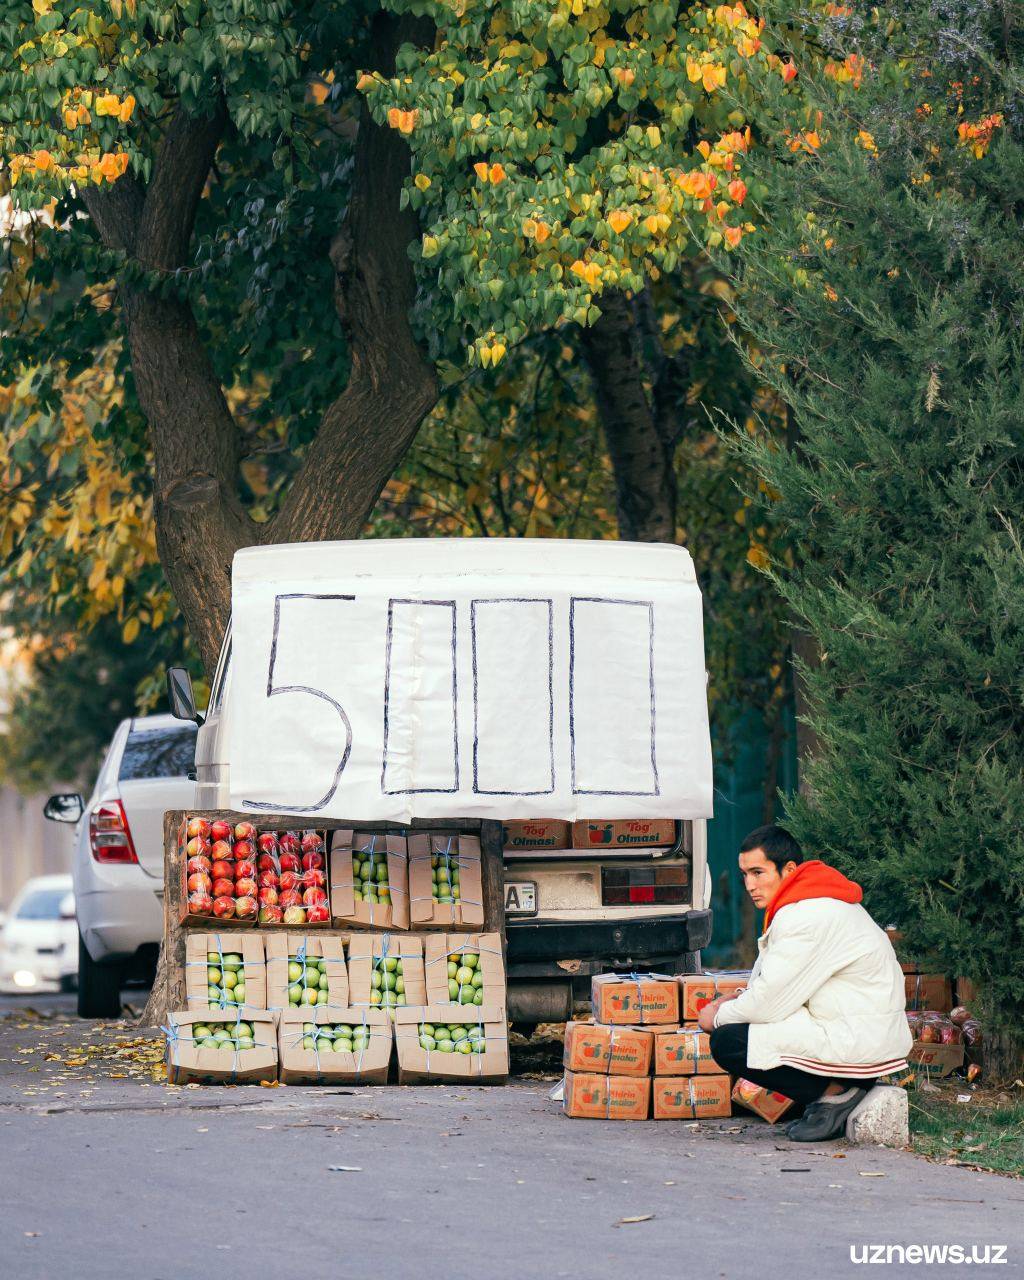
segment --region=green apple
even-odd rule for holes
[[[446,1040],[451,1040],[451,1028],[445,1025],[439,1025],[431,1032],[437,1041]]]
[[[220,984],[221,980],[221,969],[211,966],[208,970],[207,976],[208,984],[215,986]]]
[[[397,975],[393,972],[388,971],[384,976],[384,986],[389,991],[396,991]]]
[[[244,981],[238,981],[233,990],[233,995],[235,1003],[240,1004],[244,1003],[245,999],[245,990],[246,990]]]
[[[474,1005],[481,1006],[484,1001],[484,993],[482,989],[478,989],[474,993],[473,1000]]]
[[[455,978],[451,978],[448,983],[449,999],[456,1002],[459,998],[459,985]]]
[[[425,1022],[420,1025],[420,1033],[433,1037],[435,1030],[434,1025]]]
[[[436,1043],[436,1047],[437,1051],[445,1053],[450,1053],[454,1051],[454,1047],[452,1042],[449,1038],[448,1040],[439,1039]]]
[[[288,995],[289,1003],[293,1005],[298,1005],[302,994],[302,986],[296,983],[288,987]]]
[[[427,1051],[434,1050],[436,1047],[436,1042],[432,1036],[421,1033],[419,1037],[419,1041],[420,1047]]]
[[[211,965],[219,965],[220,961],[220,955],[218,952],[208,951],[207,956],[207,962]]]
[[[329,984],[329,978],[326,972],[321,972],[320,975],[318,985],[320,990],[324,991],[328,990]]]
[[[255,1047],[255,1040],[251,1037],[239,1037],[237,1043],[239,1050],[249,1049]]]
[[[473,1043],[467,1038],[458,1042],[457,1046],[457,1051],[463,1054],[468,1054],[473,1052]]]
[[[457,982],[460,987],[472,983],[473,977],[473,970],[466,965],[462,965],[458,970],[455,976]]]
[[[382,1003],[382,996],[380,990],[375,989],[370,992],[370,1003],[374,1006],[380,1006]]]
[[[303,989],[300,1001],[303,1006],[315,1005],[317,1001],[318,989],[308,987]]]
[[[242,967],[243,963],[242,955],[231,953],[223,957],[222,967],[237,969]]]
[[[316,1004],[322,1006],[327,1005],[329,998],[329,992],[325,989],[317,990],[316,999]]]
[[[295,983],[302,977],[302,967],[296,960],[290,960],[288,966],[288,979],[289,983]]]
[[[393,956],[388,956],[384,958],[384,969],[389,973],[394,973],[399,971],[399,966],[400,962],[398,958]]]
[[[238,980],[238,976],[237,971],[225,968],[223,975],[222,984],[226,990],[232,990],[235,986]]]
[[[220,1026],[213,1034],[214,1039],[223,1042],[231,1039],[231,1032],[224,1026]]]
[[[459,966],[457,962],[449,960],[447,967],[447,975],[449,979],[455,979]]]
[[[463,956],[463,963],[467,968],[474,969],[478,966],[479,960],[479,955],[476,953],[465,953]]]
[[[337,1036],[333,1044],[333,1051],[337,1053],[340,1052],[353,1052],[352,1041]]]
[[[302,1046],[305,1051],[313,1050],[315,1046],[315,1041],[313,1035],[305,1035],[302,1040]]]
[[[205,1039],[211,1036],[211,1028],[204,1024],[193,1024],[192,1029],[193,1039]]]
[[[471,984],[474,988],[482,988],[484,981],[482,970],[476,969],[473,973]]]

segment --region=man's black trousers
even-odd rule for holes
[[[762,1070],[747,1067],[749,1024],[736,1023],[713,1029],[710,1035],[710,1049],[712,1057],[724,1071],[780,1093],[798,1103],[805,1104],[818,1100],[833,1079],[786,1066]],[[833,1080],[844,1089],[854,1085],[870,1089],[875,1083],[874,1079],[853,1079],[837,1077]]]

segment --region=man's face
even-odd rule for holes
[[[782,882],[796,868],[796,863],[792,861],[786,863],[780,873],[773,862],[768,859],[761,847],[739,855],[739,866],[744,882],[744,886],[757,909],[764,909]]]

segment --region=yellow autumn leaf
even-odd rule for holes
[[[140,630],[140,622],[137,616],[131,616],[125,623],[122,630],[122,638],[125,644],[130,644],[138,637]]]

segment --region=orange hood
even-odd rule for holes
[[[820,860],[809,860],[799,865],[790,875],[785,878],[766,908],[764,928],[766,932],[778,910],[784,906],[798,901],[820,898],[833,898],[843,902],[860,903],[863,896],[860,886]]]

